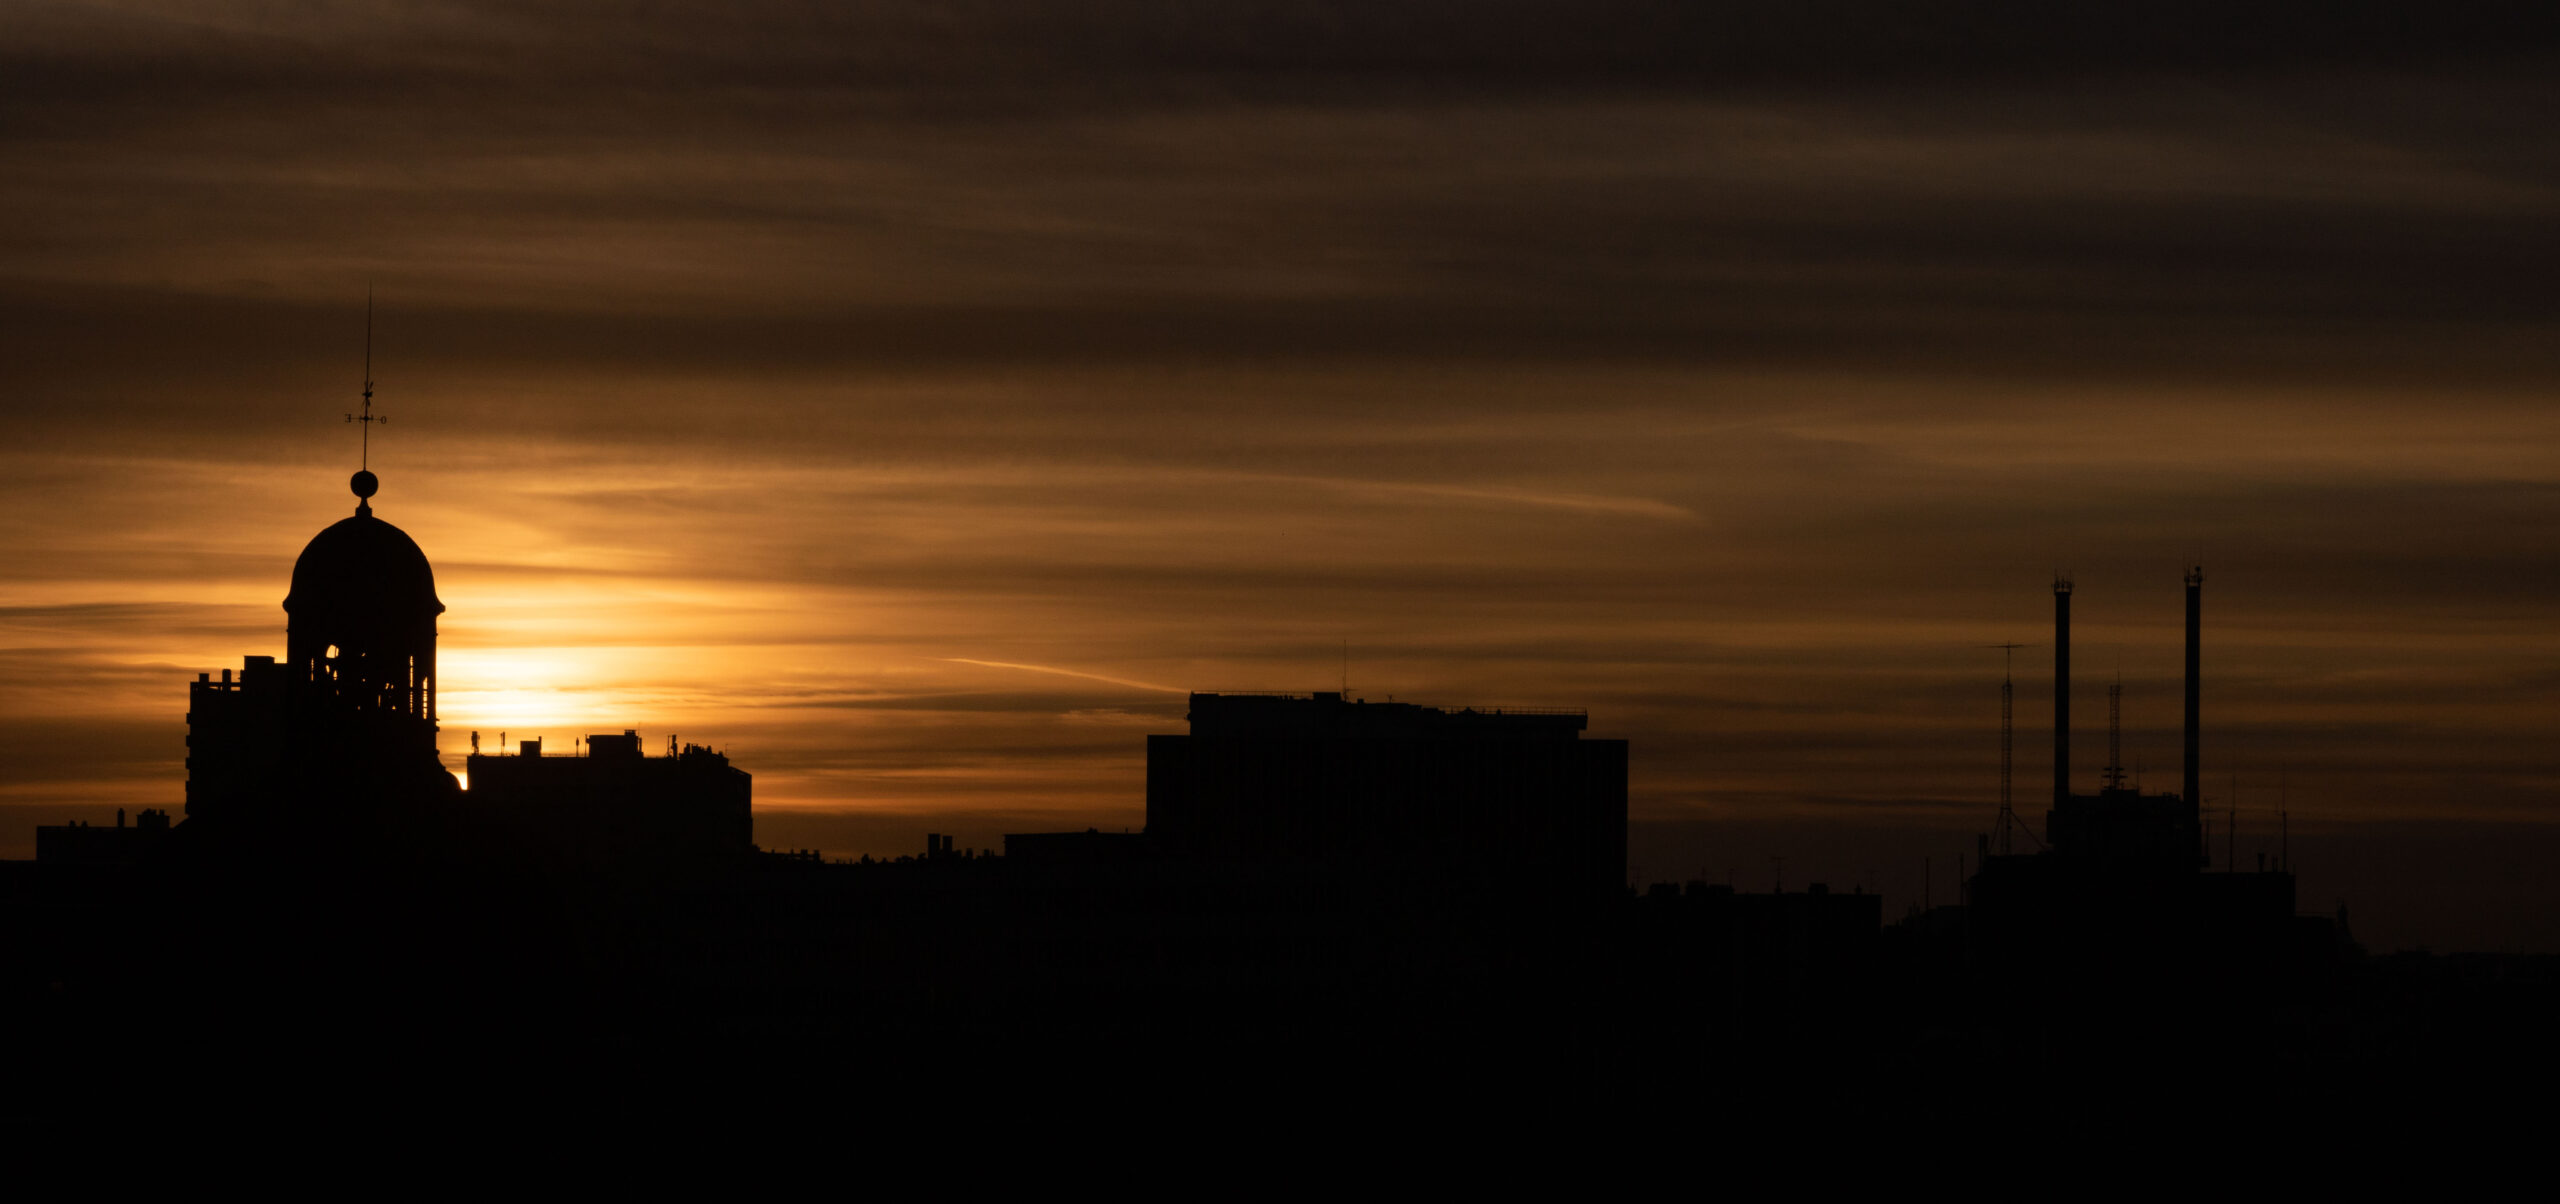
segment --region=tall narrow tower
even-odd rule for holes
[[[2101,777],[2109,790],[2122,790],[2126,776],[2122,759],[2121,721],[2122,683],[2118,681],[2108,686],[2108,762]]]
[[[2011,854],[2009,830],[2013,820],[2012,795],[2013,707],[2014,682],[2004,661],[2004,678],[2001,689],[2000,718],[2000,753],[1998,851],[2005,856]]]
[[[2003,651],[2003,679],[2000,692],[1999,769],[1999,812],[1990,850],[2004,857],[2012,853],[2011,829],[2015,822],[2012,791],[2013,739],[2013,656],[2015,650],[2026,645],[2015,643],[1987,645]]]
[[[2070,600],[2074,584],[2069,577],[2057,575],[2053,587],[2055,602],[2055,648],[2053,794],[2055,808],[2068,806],[2070,796]]]
[[[2184,674],[2183,790],[2185,806],[2201,821],[2200,774],[2200,599],[2203,576],[2201,566],[2194,566],[2186,576],[2186,632]],[[2200,865],[2210,852],[2200,846],[2198,853]]]
[[[2200,601],[2203,578],[2201,567],[2197,565],[2186,575],[2186,628],[2184,678],[2184,736],[2183,749],[2184,769],[2183,792],[2186,803],[2191,807],[2200,805]]]

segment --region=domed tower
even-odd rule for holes
[[[369,500],[379,489],[377,477],[361,470],[350,481],[359,502],[354,515],[329,526],[311,540],[296,562],[284,607],[288,616],[288,663],[306,709],[316,715],[340,716],[367,730],[432,752],[435,741],[435,658],[437,617],[446,609],[436,596],[431,566],[419,546],[401,529],[373,516]]]
[[[442,610],[427,557],[405,532],[373,516],[371,504],[380,480],[362,467],[349,483],[358,500],[354,515],[324,529],[308,543],[295,564],[287,599],[287,658],[247,657],[237,682],[226,669],[218,682],[201,673],[190,691],[187,822],[204,839],[245,842],[287,852],[331,845],[344,849],[397,834],[450,809],[459,785],[441,764],[436,747],[436,624]],[[372,414],[369,348],[364,414],[348,420],[365,424],[367,453]]]

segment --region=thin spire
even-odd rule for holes
[[[378,491],[378,479],[369,470],[369,435],[373,424],[387,422],[387,416],[373,415],[371,408],[374,386],[370,365],[373,324],[373,290],[369,283],[367,295],[366,327],[362,397],[362,414],[346,414],[346,422],[360,424],[360,471],[350,479],[351,491],[360,499],[357,514],[362,517],[371,513],[368,499]]]

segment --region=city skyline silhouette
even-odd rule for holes
[[[0,861],[0,1015],[36,1028],[147,1026],[172,997],[225,1040],[177,1059],[144,1044],[108,1054],[54,1042],[32,1052],[36,1073],[221,1066],[240,1054],[286,1068],[348,1052],[519,1065],[535,1057],[724,1061],[744,1033],[786,1038],[819,1064],[861,1058],[895,1074],[1044,1076],[1110,1067],[1152,1080],[1210,1060],[1242,1074],[1391,1063],[1430,1091],[1476,1091],[1495,1045],[1542,1084],[1622,1085],[1637,1066],[1709,1065],[1802,1083],[1861,1083],[1966,1065],[1994,1084],[2058,1079],[2138,1085],[2164,1057],[2243,1057],[2378,1082],[2480,1062],[2540,1065],[2558,1054],[2546,1026],[2554,958],[2371,957],[2347,913],[2303,914],[2291,855],[2216,865],[2200,775],[2204,570],[2185,572],[2184,791],[2146,794],[2123,770],[2120,687],[2111,687],[2103,789],[2084,795],[2062,761],[2041,832],[2007,814],[1956,865],[1947,904],[1928,891],[1889,927],[1883,894],[1776,876],[1766,893],[1698,877],[1629,885],[1629,742],[1591,737],[1585,708],[1374,703],[1341,691],[1188,693],[1183,732],[1147,736],[1144,830],[1007,833],[999,852],[927,832],[921,854],[850,859],[758,842],[750,775],[716,751],[674,739],[654,758],[637,730],[587,735],[564,757],[536,738],[471,745],[466,790],[435,756],[441,616],[433,559],[373,506],[383,479],[359,468],[354,512],[310,538],[291,569],[286,659],[258,654],[187,684],[185,812],[39,826],[33,861]],[[2056,758],[2068,756],[2072,579],[2053,580]],[[361,1008],[306,1007],[341,992]]]
[[[1175,30],[1118,6],[1043,22],[1001,3],[929,30],[884,10],[746,12],[714,39],[679,15],[629,28],[546,6],[416,39],[392,16],[296,26],[229,14],[71,13],[11,41],[0,338],[11,424],[0,569],[0,859],[34,856],[34,827],[182,808],[186,728],[171,691],[248,653],[289,657],[278,613],[296,548],[346,513],[341,482],[360,467],[438,568],[440,755],[461,771],[471,733],[560,749],[628,730],[720,750],[753,775],[759,840],[848,858],[909,856],[927,831],[987,850],[1006,834],[1143,828],[1147,736],[1177,731],[1190,693],[1271,689],[1431,704],[1578,705],[1628,748],[1628,883],[1820,881],[1906,906],[1941,902],[1998,810],[1999,651],[2016,642],[2013,792],[2039,834],[2050,754],[2050,576],[2075,578],[2075,780],[2097,790],[2108,683],[2123,682],[2123,768],[2147,795],[2181,787],[2180,573],[2212,572],[2201,794],[2225,860],[2291,853],[2305,913],[2348,905],[2369,948],[2560,953],[2560,767],[2541,745],[2556,713],[2554,347],[2540,284],[2560,249],[2541,202],[2560,163],[2530,113],[2551,88],[2547,19],[2397,5],[2325,24],[2306,10],[2138,23],[1988,4],[1965,21],[1708,20],[1653,6],[1509,6],[1462,21],[1392,4],[1327,25],[1261,6]],[[368,383],[389,426],[348,428]]]

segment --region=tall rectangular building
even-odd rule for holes
[[[1627,742],[1584,739],[1586,712],[1553,708],[1453,709],[1351,700],[1330,692],[1308,696],[1265,694],[1191,694],[1188,734],[1148,738],[1147,830],[1150,841],[1172,854],[1239,861],[1355,865],[1385,874],[1424,874],[1453,869],[1500,876],[1523,891],[1604,898],[1623,890],[1626,848]]]

